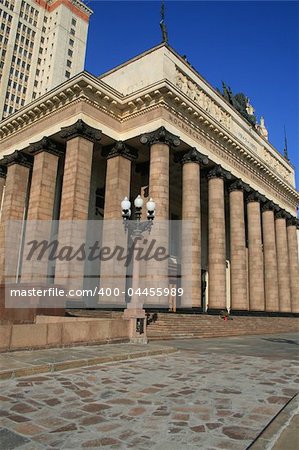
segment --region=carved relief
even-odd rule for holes
[[[276,172],[280,174],[282,178],[287,180],[291,183],[292,183],[291,174],[291,172],[286,169],[269,151],[268,152],[266,148],[263,148],[262,154],[263,159],[267,162],[269,166],[275,170],[276,170]]]
[[[229,129],[231,128],[231,122],[229,114],[223,109],[209,96],[193,81],[184,74],[177,69],[176,82],[176,86],[183,92],[192,100],[195,102],[208,113],[216,120],[224,126]]]

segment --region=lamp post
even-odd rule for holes
[[[126,196],[121,204],[123,222],[125,230],[128,234],[130,239],[132,240],[133,256],[132,283],[131,289],[132,293],[131,298],[124,313],[124,318],[130,320],[130,342],[135,343],[147,343],[146,330],[145,310],[143,308],[143,302],[140,300],[142,295],[138,295],[137,290],[140,288],[139,283],[139,271],[140,267],[139,258],[136,258],[135,253],[139,251],[135,244],[142,239],[143,235],[147,230],[150,233],[155,215],[155,202],[150,198],[146,205],[147,211],[147,220],[141,222],[142,209],[144,202],[139,194],[134,201],[135,211],[135,220],[130,220],[131,216],[131,203]]]

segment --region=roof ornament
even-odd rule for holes
[[[160,26],[162,34],[162,42],[167,44],[168,42],[168,35],[166,26],[165,21],[165,5],[164,0],[162,0],[161,5],[161,9],[160,11],[161,15]]]
[[[287,141],[286,128],[284,124],[284,148],[283,152],[284,154],[284,158],[288,161],[289,161],[288,154],[288,148]]]

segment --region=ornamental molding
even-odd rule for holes
[[[275,219],[284,219],[284,220],[288,218],[289,216],[289,214],[283,209],[279,209],[279,210],[275,212]]]
[[[113,157],[121,156],[131,161],[136,160],[138,157],[138,151],[128,146],[122,141],[117,141],[112,147],[104,148],[102,151],[102,156],[108,159],[115,158]]]
[[[289,215],[288,216],[286,224],[288,228],[288,226],[294,226],[298,228],[299,226],[299,219],[296,218],[296,217]]]

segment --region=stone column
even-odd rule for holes
[[[231,308],[233,311],[240,310],[249,310],[249,302],[247,276],[247,263],[246,244],[245,229],[244,206],[244,191],[249,192],[251,187],[239,179],[230,185],[229,190],[230,212],[230,255],[231,271],[230,275],[231,295]]]
[[[6,180],[6,176],[7,170],[5,166],[1,166],[0,164],[0,222],[1,220],[2,202],[4,193]]]
[[[208,233],[208,262],[209,284],[209,292],[208,296],[209,300],[208,309],[211,310],[226,309],[226,243],[225,218],[224,179],[230,179],[232,175],[217,164],[208,174],[208,212],[209,216]]]
[[[76,249],[86,241],[86,235],[89,205],[91,173],[94,142],[100,140],[101,136],[101,132],[91,127],[79,119],[75,124],[61,129],[60,136],[67,141],[66,148],[64,171],[61,200],[59,231],[59,242],[60,246],[70,246]],[[84,269],[85,260],[80,261],[74,259],[70,261],[62,260],[64,261],[57,260],[55,275],[55,283],[74,289],[83,289]]]
[[[260,202],[265,199],[259,192],[254,191],[246,198],[247,204],[248,238],[248,255],[249,297],[249,307],[251,311],[265,311],[264,279],[263,247],[262,242],[261,211]]]
[[[201,307],[201,222],[200,177],[200,165],[208,165],[208,158],[200,153],[196,148],[192,148],[184,154],[181,160],[182,168],[182,242],[181,264],[183,278],[182,281],[182,286],[184,290],[181,306],[197,308]]]
[[[290,273],[289,260],[287,240],[286,217],[286,212],[283,210],[279,210],[275,215],[275,226],[276,238],[277,256],[278,278],[279,300],[279,312],[291,312],[291,303],[290,280]]]
[[[299,313],[299,274],[298,251],[297,230],[298,224],[298,220],[294,217],[288,217],[287,222],[287,239],[289,260],[290,276],[290,282],[291,304],[291,311],[294,313]]]
[[[130,198],[131,168],[133,160],[137,159],[138,154],[136,150],[130,148],[123,142],[119,141],[114,146],[103,151],[103,156],[107,158],[107,163],[105,189],[105,198],[103,227],[102,246],[108,247],[113,250],[118,246],[127,250],[127,234],[125,233],[121,217],[121,201],[126,197]],[[100,285],[103,290],[109,288],[113,290],[119,288],[120,295],[110,297],[107,303],[111,306],[125,303],[125,296],[126,282],[127,268],[124,261],[119,261],[114,258],[106,261],[102,261],[100,275],[101,273]],[[106,295],[103,300],[107,300]]]
[[[279,303],[278,280],[277,260],[276,241],[275,235],[274,212],[276,208],[275,204],[268,200],[262,207],[262,219],[263,237],[264,259],[264,269],[265,291],[265,301],[266,311],[273,312],[279,312]]]
[[[30,152],[34,157],[34,161],[32,175],[32,179],[29,197],[25,243],[35,240],[39,242],[46,241],[50,243],[55,194],[57,171],[60,152],[55,144],[51,139],[45,137],[40,141],[31,145]],[[34,281],[43,283],[48,281],[47,273],[49,260],[46,253],[39,261],[33,256],[30,261],[25,260],[31,247],[24,248],[22,271],[22,282]]]
[[[6,282],[15,283],[17,280],[19,259],[20,255],[20,248],[22,240],[23,226],[24,221],[28,187],[30,169],[32,166],[32,157],[20,151],[15,151],[14,153],[2,159],[2,164],[7,166],[7,172],[5,193],[3,201],[0,237],[1,247],[0,263],[1,283]],[[10,250],[5,252],[5,245]]]
[[[168,222],[169,218],[169,155],[171,146],[177,146],[181,143],[179,138],[166,130],[163,126],[155,131],[142,135],[140,140],[142,144],[148,144],[150,147],[150,165],[149,188],[149,197],[153,198],[156,204],[156,212],[154,225],[149,239],[152,243],[155,238],[157,241],[155,247],[162,246],[168,253],[169,226]],[[152,259],[146,263],[146,283],[148,288],[167,288],[169,283],[168,280],[168,259],[161,261],[156,261]],[[160,297],[149,297],[146,299],[149,304],[164,306],[168,306],[168,298],[162,296]]]

